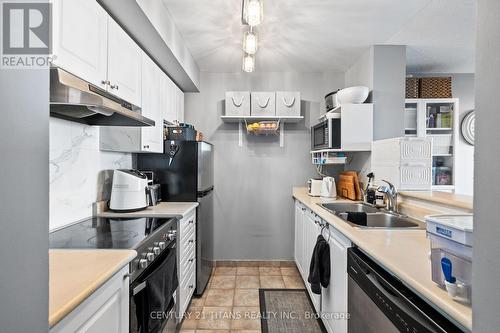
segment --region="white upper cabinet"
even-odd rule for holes
[[[163,115],[161,105],[161,99],[160,80],[162,75],[164,75],[155,63],[143,52],[142,57],[142,115],[155,121],[155,127],[145,127],[141,128],[141,140],[142,150],[148,152],[163,152]]]
[[[106,12],[95,0],[54,0],[53,43],[55,59],[53,63],[67,71],[137,106],[141,107],[141,49],[127,34]]]
[[[168,122],[173,123],[176,121],[184,122],[184,94],[177,86],[167,75],[163,75],[161,79],[162,104],[164,117]]]
[[[53,0],[53,51],[56,58],[53,63],[62,68],[103,89],[106,89],[107,73],[107,33],[108,15],[100,5],[94,0]]]
[[[108,91],[137,106],[141,106],[141,72],[142,52],[139,47],[113,19],[109,18],[108,23],[108,75],[109,87]]]

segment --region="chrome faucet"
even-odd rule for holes
[[[397,191],[394,185],[388,181],[386,180],[381,180],[389,185],[385,186],[378,186],[377,191],[384,193],[387,198],[388,202],[387,209],[388,211],[396,213],[398,212],[397,201]]]

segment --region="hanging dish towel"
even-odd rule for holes
[[[315,246],[313,252],[311,260],[309,276],[308,277],[308,281],[311,285],[311,289],[313,293],[317,294],[321,294],[321,286],[327,288],[329,284],[331,271],[330,268],[330,250],[329,245],[322,235],[319,235]]]

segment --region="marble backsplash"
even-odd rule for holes
[[[93,203],[99,200],[108,200],[112,177],[112,170],[119,168],[132,168],[132,154],[124,153],[100,152],[99,147],[99,128],[50,117],[50,151],[49,155],[50,171],[50,230],[54,229],[91,216]]]

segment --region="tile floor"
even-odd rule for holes
[[[236,267],[216,267],[202,297],[193,299],[180,329],[181,333],[228,333],[232,332],[245,333],[256,333],[261,332],[259,297],[259,288],[272,289],[304,289],[305,287],[296,267],[264,266],[241,266]]]

